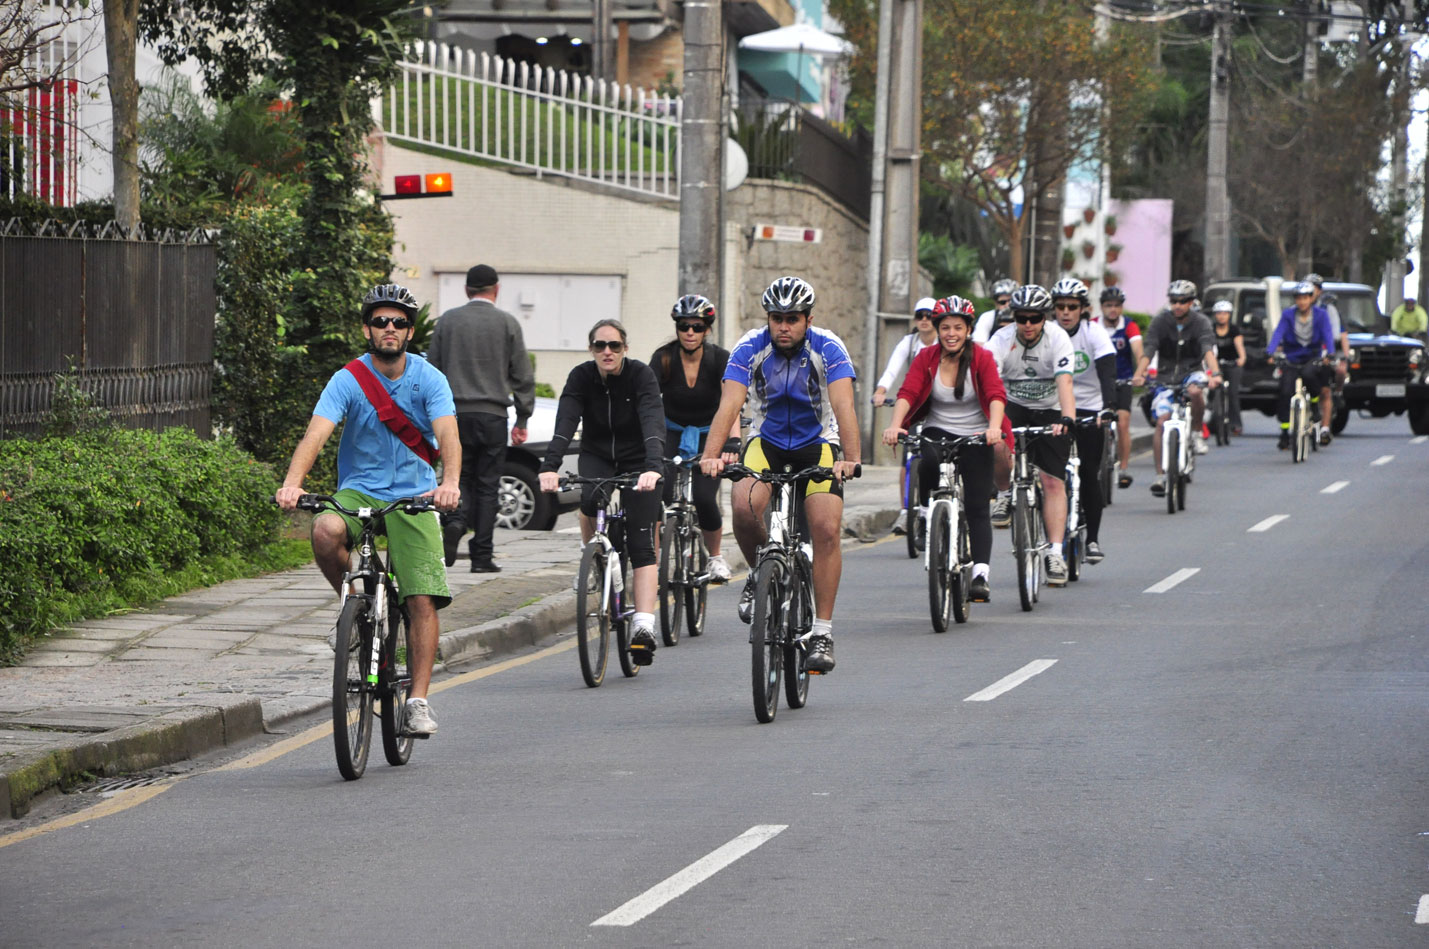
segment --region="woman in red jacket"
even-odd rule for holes
[[[985,434],[988,445],[964,447],[956,460],[963,482],[974,567],[969,599],[980,603],[989,601],[989,562],[993,534],[988,510],[994,487],[994,451],[1003,450],[1013,435],[1004,414],[1006,395],[996,362],[990,352],[970,340],[976,312],[970,302],[954,295],[936,303],[933,318],[940,345],[924,348],[913,361],[898,395],[891,424],[883,435],[884,443],[892,446],[913,422],[924,421],[923,436],[933,439]],[[919,502],[925,515],[931,489],[938,483],[939,453],[924,448],[919,469]]]

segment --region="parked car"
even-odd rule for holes
[[[521,447],[508,444],[498,498],[497,526],[512,529],[551,530],[560,514],[575,509],[579,503],[580,489],[575,488],[559,494],[550,494],[539,491],[538,470],[553,436],[558,399],[537,397],[534,412],[528,423],[528,439]],[[568,447],[562,470],[575,471],[575,456],[579,450],[579,431]],[[508,408],[508,427],[515,422],[515,409]]]
[[[1324,283],[1325,298],[1334,301],[1341,316],[1342,328],[1349,333],[1350,359],[1342,402],[1332,420],[1332,429],[1337,435],[1346,426],[1351,409],[1372,417],[1406,414],[1414,434],[1429,434],[1429,365],[1423,343],[1391,333],[1387,318],[1379,311],[1376,292],[1368,285],[1353,283]],[[1283,278],[1269,277],[1263,279],[1239,278],[1210,284],[1203,295],[1204,309],[1221,300],[1230,300],[1234,306],[1234,317],[1243,335],[1247,357],[1240,393],[1242,407],[1274,415],[1279,386],[1267,361],[1266,345],[1284,309],[1294,301],[1281,293]]]

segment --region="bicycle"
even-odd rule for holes
[[[1223,377],[1222,382],[1216,389],[1211,392],[1208,407],[1211,413],[1211,426],[1217,446],[1226,446],[1230,444],[1231,430],[1230,416],[1231,396],[1228,377]]]
[[[1296,370],[1294,389],[1290,399],[1289,429],[1292,463],[1302,463],[1311,450],[1318,451],[1319,423],[1312,420],[1310,395],[1304,384],[1302,375]],[[1278,380],[1287,369],[1299,369],[1282,354],[1274,356],[1275,369],[1274,376]]]
[[[926,547],[926,525],[918,518],[919,508],[917,501],[919,493],[918,471],[921,456],[916,436],[923,426],[920,421],[909,428],[909,435],[915,438],[903,444],[901,465],[902,475],[904,531],[908,557],[914,560]],[[885,398],[880,404],[885,407],[896,406],[897,399]]]
[[[752,573],[755,580],[753,613],[750,631],[752,692],[757,721],[771,723],[777,711],[781,673],[788,707],[795,710],[806,705],[811,673],[806,664],[807,637],[814,621],[812,563],[799,528],[804,492],[795,488],[804,481],[823,482],[833,477],[833,469],[815,465],[799,471],[757,472],[739,463],[726,466],[720,477],[736,480],[751,477],[771,485],[768,539],[760,546]],[[861,466],[855,469],[854,477],[861,475]]]
[[[1165,476],[1165,492],[1168,514],[1173,514],[1185,508],[1186,491],[1194,470],[1196,456],[1190,439],[1192,411],[1187,382],[1172,387],[1173,408],[1171,414],[1164,423],[1162,434],[1162,457]]]
[[[332,692],[333,736],[338,769],[346,780],[357,780],[364,774],[369,755],[374,704],[379,700],[383,751],[389,765],[400,766],[409,762],[414,738],[430,737],[406,732],[404,722],[405,704],[411,689],[410,654],[410,616],[400,597],[397,581],[375,545],[386,516],[399,508],[410,515],[436,510],[431,497],[396,499],[380,509],[367,507],[351,510],[327,494],[303,494],[296,507],[316,514],[331,510],[356,518],[363,525],[357,542],[358,566],[344,574],[341,585],[342,599],[335,635]]]
[[[1044,556],[1051,551],[1047,541],[1043,517],[1042,486],[1028,451],[1031,442],[1037,438],[1052,436],[1052,426],[1013,427],[1012,510],[1011,527],[1013,551],[1016,562],[1020,603],[1023,612],[1030,612],[1040,597],[1040,588],[1044,581]]]
[[[627,601],[625,591],[631,588],[631,569],[623,549],[626,516],[620,498],[621,488],[633,489],[640,475],[628,474],[599,478],[567,474],[561,476],[560,491],[576,485],[594,484],[604,501],[596,510],[594,533],[582,552],[577,581],[577,650],[583,679],[589,688],[597,688],[603,683],[609,656],[611,631],[615,632],[617,656],[622,673],[627,678],[636,676],[640,668],[630,652],[631,618],[634,613],[633,596]]]
[[[962,447],[987,444],[984,434],[943,439],[924,439],[921,448],[939,451],[939,484],[931,494],[927,511],[922,513],[927,519],[924,565],[928,577],[930,610],[934,632],[947,632],[950,618],[958,624],[966,623],[970,615],[970,589],[973,565],[970,530],[967,521],[962,480],[957,470],[956,459]],[[919,436],[902,435],[899,442],[912,441]]]
[[[660,538],[659,586],[659,612],[662,640],[667,647],[679,643],[681,613],[691,637],[701,636],[704,627],[708,586],[712,581],[708,574],[709,555],[703,534],[698,527],[692,493],[693,467],[698,464],[698,458],[684,459],[677,456],[667,464],[667,476],[673,472],[675,502],[665,505]]]

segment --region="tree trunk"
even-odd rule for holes
[[[138,149],[139,89],[136,74],[137,23],[139,0],[104,0],[105,41],[108,66],[108,80],[112,109],[112,160],[114,183],[115,220],[125,229],[133,229],[140,222]]]

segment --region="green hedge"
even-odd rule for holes
[[[162,433],[108,429],[52,439],[0,441],[0,658],[0,663],[13,661],[28,642],[60,624],[154,598],[172,586],[170,577],[207,560],[258,552],[277,538],[282,516],[270,500],[280,481],[269,466],[240,451],[231,440],[203,441],[189,430],[175,428]]]

